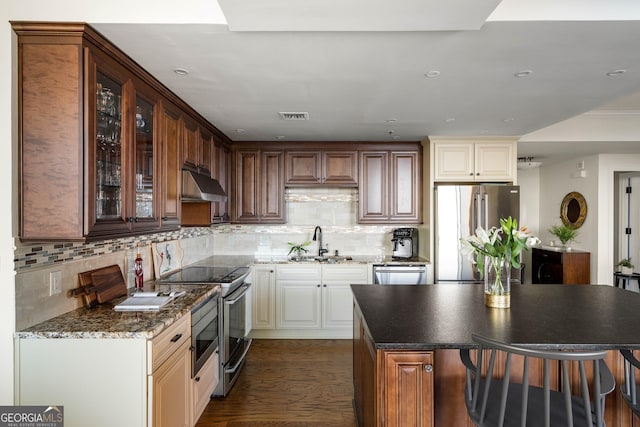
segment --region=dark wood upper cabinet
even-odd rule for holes
[[[420,149],[403,151],[384,150],[376,151],[360,151],[359,209],[358,218],[358,223],[421,223],[422,219],[421,198],[421,154]]]
[[[68,33],[39,32],[40,25],[14,24],[19,43],[19,101],[22,119],[20,123],[20,198],[20,237],[24,240],[83,240],[138,233],[155,229],[159,227],[157,160],[158,145],[156,135],[158,94],[92,42],[91,32],[83,27],[83,32],[71,24]],[[136,125],[144,121],[143,128]]]
[[[194,121],[188,118],[183,119],[182,142],[183,166],[196,170],[198,166],[198,146],[200,142],[199,140],[198,127]]]
[[[183,161],[197,169],[212,171],[213,135],[223,135],[148,73],[86,24],[13,22],[12,26],[18,37],[18,99],[20,114],[19,180],[20,238],[25,241],[78,241],[110,238],[158,231],[179,226],[180,169]]]
[[[357,151],[331,151],[302,150],[298,151],[287,151],[286,156],[286,173],[285,186],[331,186],[356,187],[358,183],[358,160]]]
[[[198,148],[199,149],[198,164],[198,168],[199,172],[203,174],[208,176],[212,176],[212,172],[214,172],[213,163],[213,139],[212,135],[205,130],[201,129],[199,133],[200,141]]]
[[[178,109],[164,102],[161,115],[160,142],[161,150],[160,152],[162,177],[160,189],[161,199],[161,223],[163,229],[179,228],[180,216],[181,164],[180,166],[181,133],[182,125]]]
[[[231,207],[231,221],[235,223],[285,223],[284,204],[284,153],[280,151],[271,151],[236,149],[233,153],[235,168],[232,186],[233,201]]]

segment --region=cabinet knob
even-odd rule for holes
[[[471,172],[470,171],[469,176],[473,176],[473,172]]]
[[[321,286],[321,284],[317,284],[317,287],[320,288]]]
[[[430,373],[433,371],[433,366],[430,364],[426,364],[424,368],[425,372]]]
[[[199,382],[200,381],[200,377],[198,376],[194,378],[195,382]]]
[[[274,270],[269,270],[269,273],[274,273]]]
[[[478,172],[477,171],[476,176],[479,176],[481,174]]]
[[[162,217],[162,219],[161,217],[162,221],[166,221],[170,218],[166,217]]]
[[[328,286],[326,284],[322,284],[324,285],[322,286],[326,288]]]

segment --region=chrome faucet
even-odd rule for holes
[[[318,240],[318,257],[323,257],[323,254],[328,252],[328,249],[324,249],[323,247],[322,240],[322,230],[320,226],[316,226],[314,230],[314,234],[312,240],[314,241]]]

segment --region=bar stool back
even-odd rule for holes
[[[473,340],[479,344],[479,348],[476,364],[472,362],[469,349],[463,349],[459,352],[466,369],[466,378],[465,399],[468,413],[472,421],[478,426],[523,426],[604,426],[605,396],[615,388],[615,380],[604,361],[607,351],[579,351],[535,350],[507,344],[499,341],[473,334]],[[531,358],[543,360],[543,387],[529,385],[529,366]],[[560,363],[563,391],[551,390],[549,375],[550,362]],[[524,355],[523,373],[521,381],[517,382],[510,379],[511,355]],[[572,394],[569,379],[570,361],[578,364],[580,387],[577,394]],[[503,379],[494,379],[494,367],[498,350],[506,353]],[[489,351],[489,359],[486,374],[482,375],[481,368],[487,364],[483,359],[485,349]],[[585,365],[593,365],[593,379],[589,385]],[[593,389],[593,397],[589,394]]]
[[[638,399],[640,391],[640,387],[636,382],[636,370],[640,369],[640,362],[633,354],[630,350],[619,350],[625,359],[624,364],[624,383],[621,388],[622,395],[628,405],[635,414],[640,417],[640,404]]]

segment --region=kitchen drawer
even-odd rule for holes
[[[320,279],[321,271],[321,265],[315,263],[312,265],[279,265],[276,270],[276,280],[313,280]]]
[[[179,349],[184,342],[190,341],[191,337],[191,318],[190,313],[188,313],[156,337],[149,342],[150,348],[149,354],[150,360],[149,366],[153,367],[150,372],[154,371],[178,349]]]
[[[210,400],[212,394],[219,381],[219,371],[218,367],[219,361],[219,352],[216,350],[202,367],[193,380],[193,411],[194,409],[193,419],[194,425],[199,419]]]
[[[323,281],[341,281],[347,283],[367,283],[368,277],[368,272],[369,268],[367,264],[346,264],[342,265],[323,265],[322,274]]]

